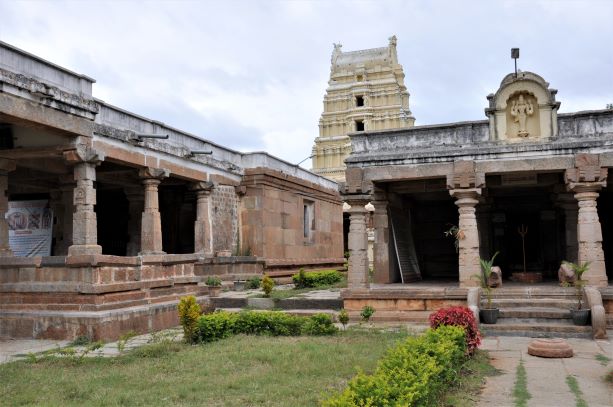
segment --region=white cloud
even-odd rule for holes
[[[508,49],[517,46],[521,48],[520,68],[537,72],[558,89],[563,111],[603,108],[606,103],[613,103],[613,48],[609,45],[613,34],[613,2],[555,1],[526,2],[386,1],[238,1],[224,2],[202,1],[86,1],[22,1],[0,0],[0,39],[66,67],[96,78],[95,95],[106,101],[237,149],[263,149],[295,163],[310,155],[327,84],[332,43],[341,41],[346,51],[387,45],[388,36],[397,34],[399,58],[404,67],[411,98],[411,108],[419,124],[484,119],[485,95],[496,90],[503,76],[513,69]]]

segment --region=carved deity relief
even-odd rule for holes
[[[519,128],[517,132],[517,136],[522,137],[527,137],[529,133],[526,126],[526,123],[529,117],[533,115],[534,111],[533,106],[531,102],[524,99],[524,95],[520,94],[517,100],[512,100],[511,111],[511,115],[514,119],[514,123],[515,122],[519,124]]]
[[[540,128],[539,107],[537,99],[531,93],[525,92],[513,94],[507,101],[506,114],[506,133],[508,138],[522,139],[540,137]]]

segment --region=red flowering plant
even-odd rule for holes
[[[431,314],[429,318],[430,327],[434,329],[440,326],[445,325],[459,326],[463,328],[465,332],[467,351],[469,355],[472,355],[481,342],[481,334],[477,326],[476,321],[472,312],[469,308],[460,306],[452,307],[443,308]]]

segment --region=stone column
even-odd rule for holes
[[[348,211],[350,215],[350,226],[348,240],[348,246],[350,254],[349,260],[348,281],[348,288],[353,289],[367,289],[369,286],[368,263],[368,257],[367,253],[368,243],[366,224],[366,216],[368,211],[364,208],[369,200],[346,200],[351,207]]]
[[[212,182],[198,182],[192,185],[191,189],[196,192],[197,204],[197,211],[196,220],[194,226],[194,249],[195,253],[201,253],[207,255],[212,255],[211,235],[209,209],[209,196],[213,187]]]
[[[565,177],[567,190],[574,193],[574,197],[578,202],[577,232],[578,252],[577,259],[578,263],[590,262],[589,270],[582,276],[590,286],[607,286],[608,284],[602,246],[602,232],[597,211],[597,204],[598,192],[601,188],[606,186],[608,170],[600,165],[600,157],[596,154],[579,153],[575,155],[575,167],[566,170]]]
[[[374,267],[375,273],[374,278],[374,282],[384,284],[391,283],[391,274],[389,260],[389,231],[388,204],[388,200],[376,200],[371,202],[375,209],[373,214],[374,238]]]
[[[73,194],[74,212],[72,217],[73,221],[73,240],[72,244],[68,249],[68,255],[93,255],[102,253],[102,247],[97,244],[97,219],[94,210],[96,203],[96,191],[94,187],[94,182],[96,179],[96,167],[102,161],[92,158],[91,160],[78,162],[74,167],[74,177],[76,184]]]
[[[141,233],[141,249],[140,254],[148,255],[151,254],[165,254],[162,249],[162,241],[161,220],[159,211],[158,190],[158,186],[163,178],[168,177],[169,171],[164,169],[148,168],[139,170],[139,176],[141,177],[144,188],[144,209],[142,214]]]
[[[597,191],[600,189],[600,185],[576,185],[573,189],[574,195],[578,203],[578,221],[577,225],[578,257],[577,259],[579,263],[590,262],[589,271],[584,274],[583,279],[587,281],[589,285],[598,286],[607,286],[608,283],[602,246],[602,232],[597,211],[597,204],[596,200],[599,195]]]
[[[75,188],[74,175],[62,175],[59,179],[59,185],[58,189],[59,195],[59,199],[57,203],[57,208],[54,208],[57,223],[55,226],[57,229],[55,244],[53,251],[54,256],[66,256],[68,253],[68,249],[72,244],[72,218],[74,211],[74,203],[73,192]]]
[[[459,277],[460,287],[478,286],[477,281],[471,276],[480,274],[480,267],[479,234],[475,212],[481,190],[480,188],[469,188],[465,189],[456,189],[450,190],[450,194],[456,199],[456,204],[459,209],[459,222],[458,227],[460,231],[459,248]]]
[[[4,159],[0,159],[0,257],[9,257],[14,255],[9,244],[9,227],[6,218],[6,214],[8,211],[8,173],[16,169],[16,165],[15,161]]]
[[[572,194],[559,194],[558,199],[557,206],[561,208],[564,212],[565,218],[565,252],[566,256],[565,260],[575,263],[577,262],[578,248],[577,228],[578,222],[578,205],[576,200]]]
[[[137,256],[141,249],[141,238],[142,216],[144,209],[144,194],[142,188],[134,187],[132,188],[124,188],[124,192],[128,201],[129,208],[128,237],[128,241],[126,249],[126,256]]]

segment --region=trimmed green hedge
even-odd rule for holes
[[[297,289],[298,288],[313,288],[322,286],[331,285],[340,282],[342,279],[341,272],[334,270],[327,270],[315,272],[305,272],[302,268],[299,273],[292,276],[293,281]]]
[[[331,317],[326,314],[316,314],[310,317],[295,316],[279,311],[244,311],[237,313],[218,311],[211,314],[203,315],[198,320],[196,337],[198,342],[210,342],[225,338],[235,334],[260,335],[283,336],[314,335],[330,335],[339,331],[334,325]]]
[[[465,360],[466,351],[465,334],[463,328],[454,326],[442,326],[434,330],[431,329],[419,337],[412,337],[388,352],[380,362],[372,376],[360,372],[354,377],[343,392],[323,402],[323,407],[352,407],[421,406],[430,405],[439,393],[455,379]]]

